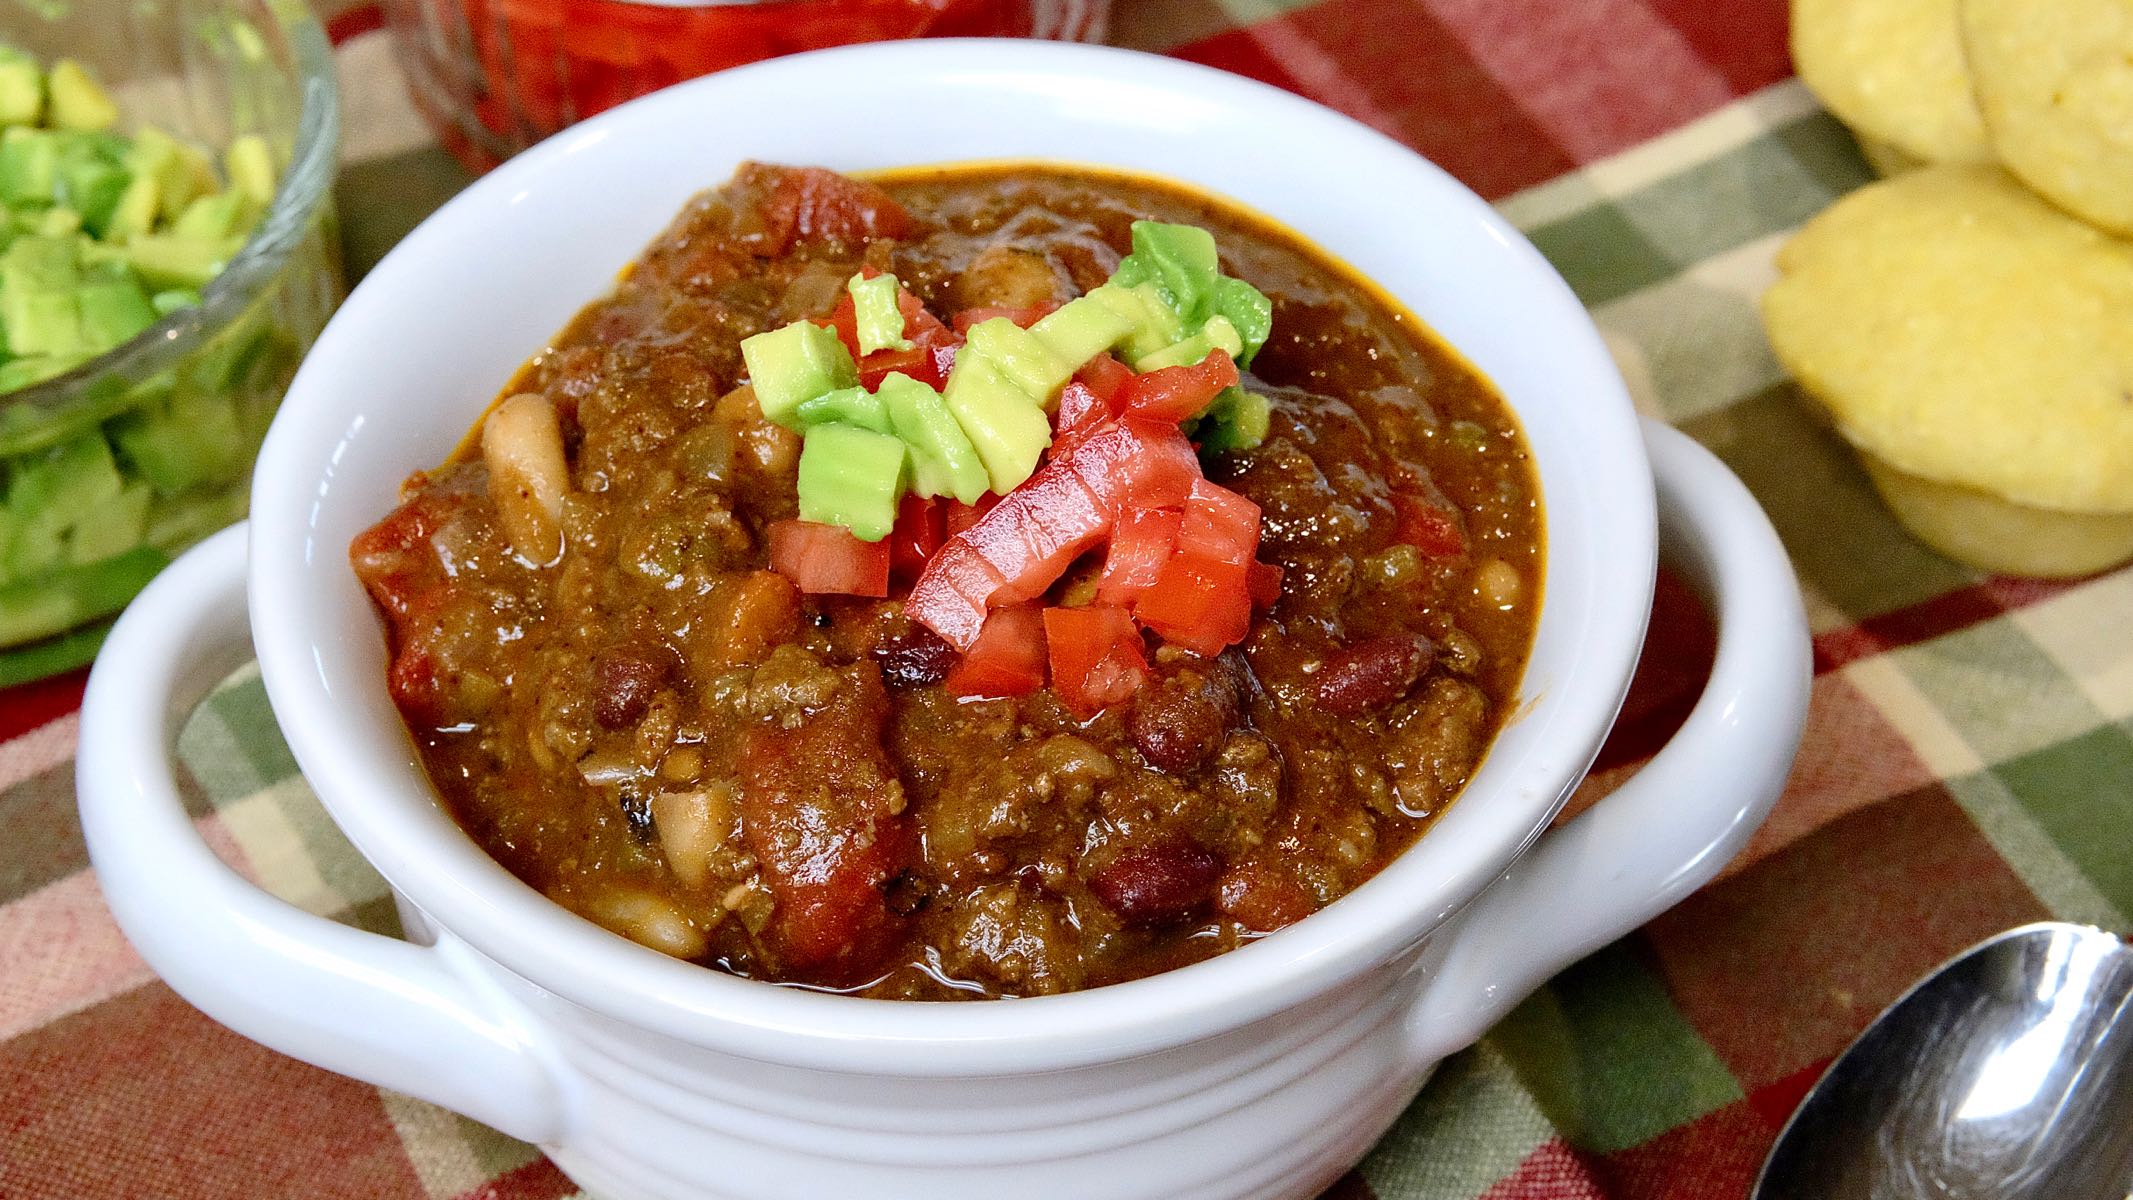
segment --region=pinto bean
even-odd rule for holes
[[[1371,638],[1355,643],[1327,659],[1316,681],[1318,701],[1326,711],[1343,716],[1357,716],[1389,705],[1404,697],[1426,670],[1435,652],[1428,640],[1417,636]]]
[[[979,253],[953,285],[956,303],[963,308],[1005,307],[1010,308],[1030,308],[1056,301],[1059,288],[1056,270],[1043,255],[1013,246],[994,245]]]
[[[1090,888],[1100,900],[1130,926],[1155,927],[1181,920],[1208,903],[1223,868],[1222,860],[1207,848],[1181,838],[1126,851],[1097,872],[1089,881]]]

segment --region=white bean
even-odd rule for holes
[[[557,560],[562,550],[561,513],[570,482],[557,416],[548,400],[537,393],[523,393],[507,398],[490,413],[483,425],[482,452],[489,469],[489,493],[514,552],[529,563],[548,565]]]
[[[603,926],[643,945],[678,958],[689,959],[700,957],[708,949],[708,940],[679,909],[661,897],[647,892],[629,890],[608,893],[595,901],[591,915]]]
[[[1508,562],[1498,558],[1490,558],[1480,565],[1474,574],[1474,586],[1478,596],[1484,604],[1505,611],[1514,608],[1522,598],[1524,584],[1520,572]]]
[[[729,835],[731,823],[731,787],[721,781],[701,790],[660,793],[651,800],[650,808],[662,849],[671,869],[682,882],[692,887],[700,887],[709,879],[711,857]]]

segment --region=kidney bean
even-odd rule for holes
[[[1198,663],[1180,668],[1143,687],[1128,718],[1129,730],[1141,754],[1159,769],[1179,774],[1196,768],[1216,750],[1240,717],[1242,683],[1233,664],[1226,658],[1213,663]]]
[[[1428,667],[1435,650],[1426,639],[1416,636],[1370,638],[1353,644],[1327,659],[1317,679],[1316,688],[1320,706],[1335,715],[1356,716],[1388,705],[1404,697]]]
[[[887,635],[869,651],[881,670],[884,683],[891,688],[915,688],[940,683],[955,665],[958,655],[952,647],[927,628],[914,624],[909,630]]]
[[[1179,838],[1127,851],[1096,872],[1088,883],[1098,898],[1129,925],[1152,928],[1179,920],[1207,904],[1224,865],[1211,850]]]
[[[634,725],[645,714],[657,690],[667,682],[670,664],[664,658],[639,647],[621,647],[597,655],[593,664],[593,716],[604,729],[615,730]]]

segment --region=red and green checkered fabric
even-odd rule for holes
[[[1719,1200],[1743,1196],[1777,1129],[1832,1055],[1921,972],[1985,934],[2046,916],[2133,928],[2133,644],[2119,632],[2133,609],[2133,570],[2066,585],[1979,577],[1920,548],[1894,527],[1843,444],[1816,422],[1764,344],[1753,306],[1786,233],[1869,174],[1847,134],[1789,76],[1783,0],[1116,0],[1112,38],[1260,78],[1339,108],[1420,149],[1498,204],[1555,262],[1590,307],[1641,403],[1724,456],[1768,508],[1796,562],[1815,628],[1818,672],[1806,742],[1788,792],[1758,840],[1721,880],[1639,932],[1564,972],[1473,1048],[1449,1060],[1400,1123],[1333,1194],[1345,1200]],[[155,981],[112,926],[85,862],[71,796],[78,677],[0,695],[0,1197],[536,1198],[574,1194],[538,1152],[446,1112],[297,1064],[217,1028]],[[198,827],[234,864],[292,902],[370,929],[394,928],[384,888],[320,811],[275,732],[256,677],[240,677],[210,699],[180,741]],[[352,264],[364,265],[465,180],[415,124],[370,13],[338,18],[350,137],[341,193]],[[1636,769],[1687,710],[1708,654],[1708,622],[1679,588],[1663,581],[1644,675],[1584,801]]]

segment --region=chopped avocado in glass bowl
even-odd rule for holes
[[[330,186],[338,144],[338,110],[327,40],[301,0],[136,0],[125,22],[110,22],[106,4],[0,1],[11,13],[0,39],[0,687],[73,668],[92,657],[115,613],[176,553],[245,513],[251,463],[295,366],[342,295]]]

